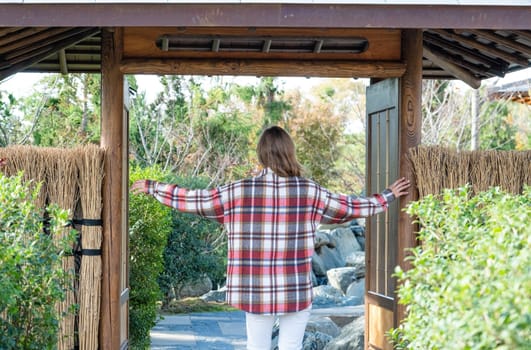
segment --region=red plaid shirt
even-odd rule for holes
[[[330,192],[313,181],[298,177],[280,177],[268,168],[256,177],[242,180],[209,190],[188,190],[175,185],[148,181],[148,193],[164,204],[183,212],[197,214],[217,221],[225,226],[228,236],[227,302],[233,306],[247,312],[262,314],[280,314],[300,311],[310,306],[312,299],[311,260],[314,249],[314,233],[319,223],[342,223],[360,217],[364,217],[384,211],[394,198],[393,194],[388,190],[368,198],[356,198]]]

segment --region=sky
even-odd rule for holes
[[[8,91],[18,98],[26,96],[32,93],[34,84],[43,77],[43,74],[33,73],[18,73],[0,83],[0,90]],[[145,91],[147,100],[151,102],[161,90],[161,86],[156,75],[138,75],[136,76],[140,91]],[[297,89],[308,90],[326,79],[327,78],[280,77],[279,81],[285,89]],[[509,73],[503,78],[493,78],[485,80],[484,83],[490,86],[496,85],[497,86],[524,79],[531,79],[531,67],[514,73]],[[239,76],[237,77],[223,77],[228,81],[233,80],[241,84],[250,84],[258,80],[254,77],[245,77]],[[459,85],[462,85],[463,89],[470,88],[462,82],[455,82]]]

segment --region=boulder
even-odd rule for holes
[[[208,276],[204,276],[199,278],[194,282],[179,286],[177,289],[178,291],[178,295],[180,298],[193,297],[198,297],[212,290],[213,285],[211,280]]]
[[[306,327],[306,328],[303,340],[303,350],[322,350],[334,337],[339,335],[341,331],[337,325],[327,317],[311,317]],[[272,349],[278,350],[279,330],[279,323],[277,319],[274,325],[273,330],[272,345]]]
[[[364,350],[365,318],[366,317],[362,316],[350,323],[343,327],[339,336],[335,338],[327,344],[324,348],[324,350]]]
[[[318,332],[326,334],[332,337],[336,337],[340,334],[341,330],[329,317],[311,316],[309,321],[306,327],[306,332],[314,333]]]
[[[322,285],[313,288],[313,305],[315,308],[326,307],[334,306],[343,303],[344,296],[342,292],[330,285]]]
[[[361,248],[352,230],[348,227],[340,227],[330,232],[330,235],[332,242],[335,246],[340,256],[343,263],[349,255],[355,252],[361,251]]]
[[[355,298],[359,298],[359,304],[363,304],[364,302],[365,290],[365,278],[361,278],[361,279],[355,281],[351,283],[347,289],[346,293],[345,293],[347,297]]]
[[[365,252],[361,251],[357,251],[359,252],[354,252],[348,255],[346,259],[345,260],[345,266],[348,267],[352,267],[356,269],[356,274],[358,278],[365,276],[366,267],[365,264]]]
[[[350,284],[357,280],[359,276],[359,272],[356,268],[352,267],[343,267],[339,268],[336,268],[328,270],[327,273],[329,284],[339,290],[344,294],[345,294]]]
[[[212,290],[207,293],[202,295],[200,298],[205,301],[208,302],[215,302],[222,303],[226,302],[226,287],[223,287],[217,290]]]
[[[331,248],[324,246],[320,248],[320,253],[314,252],[312,259],[312,266],[315,270],[314,271],[317,276],[326,276],[326,272],[331,269],[345,266],[345,261],[341,257],[341,256],[336,248]]]

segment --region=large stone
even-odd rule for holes
[[[345,294],[347,290],[351,283],[352,283],[358,279],[358,272],[356,268],[352,267],[343,267],[341,268],[337,268],[328,270],[327,273],[328,280],[330,285],[341,291]]]
[[[337,305],[343,302],[344,297],[341,291],[337,289],[330,285],[322,285],[313,288],[313,304],[315,308],[324,307],[328,307]]]
[[[211,290],[213,285],[211,280],[208,276],[204,276],[199,278],[194,282],[179,286],[178,291],[178,295],[180,298],[193,297],[198,297],[207,293]]]
[[[351,254],[362,250],[355,236],[350,227],[340,227],[330,232],[330,236],[343,262]]]
[[[354,252],[347,256],[345,260],[345,266],[350,267],[352,267],[356,269],[356,274],[358,278],[365,276],[366,267],[365,264],[365,252],[361,251],[357,251],[359,252]]]
[[[337,325],[327,317],[314,317],[312,316],[307,324],[303,340],[303,350],[321,350],[335,337],[339,335],[341,331]],[[277,318],[274,325],[272,335],[272,349],[278,350],[279,332],[279,323]]]
[[[363,316],[350,323],[343,327],[339,336],[335,338],[325,346],[324,350],[364,350],[365,317]]]
[[[359,303],[364,303],[365,287],[365,278],[361,278],[361,279],[355,281],[350,284],[345,294],[348,297],[355,297],[360,298],[361,302]]]
[[[325,272],[324,275],[326,276],[326,271],[334,268],[341,267],[345,266],[345,261],[344,261],[336,248],[330,248],[324,245],[321,249],[319,254],[315,253],[314,256],[317,255],[319,259],[316,259],[316,263],[318,263],[320,267],[319,274],[316,270],[316,276],[321,276],[323,271]],[[312,263],[312,267],[314,267],[313,262]]]
[[[213,302],[224,303],[226,300],[226,287],[223,287],[217,290],[212,290],[205,294],[200,297],[203,300],[207,302]]]
[[[313,333],[318,332],[326,334],[332,337],[336,337],[340,334],[341,330],[329,317],[315,316],[311,316],[309,321],[306,327],[306,332],[309,332]]]

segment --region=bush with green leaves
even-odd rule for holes
[[[129,304],[130,348],[135,349],[144,349],[149,348],[150,340],[149,332],[156,322],[158,307],[162,294],[157,280],[163,269],[163,254],[172,225],[172,209],[163,205],[150,196],[140,195],[131,195],[129,201],[129,237],[130,265],[130,287],[131,291]],[[167,175],[155,166],[148,168],[132,168],[130,174],[130,183],[140,179],[150,179],[162,181]]]
[[[456,190],[446,190],[439,196],[428,196],[409,205],[407,212],[417,218],[421,228],[419,234],[422,244],[412,250],[412,268],[406,272],[398,269],[396,274],[401,282],[398,292],[401,302],[407,306],[407,315],[400,327],[391,331],[391,337],[397,349],[483,349],[518,350],[531,349],[531,187],[527,187],[521,195],[511,195],[494,188],[471,198],[467,187]]]
[[[49,206],[46,211],[50,219],[45,228],[41,211],[34,205],[38,192],[38,187],[32,190],[31,185],[23,182],[21,175],[10,177],[0,174],[0,322],[0,344],[2,349],[55,349],[57,341],[59,322],[63,316],[56,309],[56,304],[65,298],[64,286],[73,275],[73,271],[63,271],[61,258],[66,254],[71,254],[71,247],[76,237],[73,230],[63,238],[57,238],[68,220],[68,213],[56,206]]]
[[[191,214],[181,213],[174,210],[173,221],[173,228],[164,253],[164,272],[160,277],[159,281],[165,296],[165,304],[169,303],[173,297],[179,298],[179,288],[185,284],[207,275],[212,280],[214,285],[224,283],[226,270],[227,241],[221,225],[214,221]],[[198,189],[205,188],[208,184],[206,180],[199,178],[181,178],[175,177],[168,180],[190,189]]]

